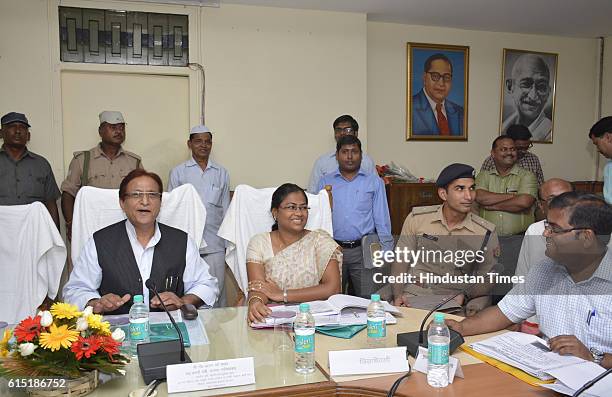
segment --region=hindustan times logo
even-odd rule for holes
[[[386,263],[406,263],[413,267],[418,263],[451,263],[458,267],[462,267],[466,264],[471,263],[481,264],[485,261],[486,247],[482,250],[472,251],[474,250],[428,250],[423,247],[416,250],[411,250],[405,247],[397,247],[392,251],[388,251],[378,250],[373,252],[372,263],[374,267],[381,267]]]

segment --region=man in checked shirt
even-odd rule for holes
[[[506,135],[513,139],[517,152],[517,165],[532,172],[537,178],[538,187],[540,187],[544,181],[544,176],[538,156],[528,151],[533,145],[531,140],[532,136],[528,128],[522,125],[516,124],[509,126]],[[490,154],[484,161],[481,167],[481,171],[491,170],[495,168],[495,165],[492,157]]]
[[[448,326],[465,336],[498,331],[537,314],[540,321],[540,330],[547,338],[551,350],[564,355],[572,355],[593,362],[605,368],[612,368],[612,294],[612,251],[607,248],[612,228],[612,207],[599,196],[577,192],[566,192],[554,198],[550,203],[544,233],[546,240],[546,260],[531,267],[524,283],[518,284],[495,306],[490,307],[460,322],[447,320]]]

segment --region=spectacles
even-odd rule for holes
[[[564,234],[572,231],[579,230],[587,230],[591,228],[580,227],[577,227],[565,229],[561,228],[557,228],[552,225],[546,220],[544,222],[544,226],[545,230],[546,230],[553,234]]]
[[[347,134],[350,134],[355,132],[355,129],[351,127],[335,127],[334,130],[337,133],[341,133],[343,132]]]
[[[125,197],[132,199],[142,201],[146,195],[149,200],[153,201],[157,201],[161,200],[162,196],[162,193],[156,192],[151,192],[133,191],[135,192],[131,192],[125,193]]]
[[[293,205],[289,205],[284,207],[279,207],[282,209],[291,212],[307,212],[310,208],[311,207],[305,206],[299,206]]]
[[[441,74],[437,72],[425,72],[430,75],[430,78],[435,82],[437,82],[441,79],[439,78],[443,78],[443,81],[446,83],[450,82],[452,79],[452,74],[447,73],[443,74]]]
[[[528,144],[530,145],[524,146],[516,146],[516,150],[522,151],[526,151],[533,147],[533,143]]]

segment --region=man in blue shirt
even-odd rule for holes
[[[193,157],[171,170],[169,179],[168,191],[187,183],[192,184],[199,194],[206,209],[206,220],[203,238],[208,246],[200,248],[201,257],[209,264],[211,276],[217,277],[220,294],[214,307],[223,307],[227,305],[224,285],[225,263],[225,240],[216,235],[230,203],[229,188],[229,175],[225,168],[210,159],[212,147],[212,132],[204,125],[199,125],[192,128],[187,144],[191,151]]]
[[[318,186],[318,191],[328,185],[332,185],[333,205],[332,217],[334,238],[343,249],[342,279],[343,287],[349,284],[355,295],[367,298],[381,286],[377,286],[373,280],[374,274],[380,269],[370,268],[365,268],[361,244],[363,237],[369,234],[378,234],[383,250],[388,251],[393,250],[394,241],[391,232],[390,219],[385,190],[383,182],[376,174],[367,173],[361,168],[362,156],[361,143],[358,138],[352,135],[347,135],[339,139],[336,146],[336,157],[338,161],[338,167],[335,172],[322,176]]]
[[[317,189],[320,179],[325,175],[335,172],[338,168],[338,162],[336,158],[336,151],[334,150],[321,156],[315,161],[310,177],[307,190],[309,193],[316,194],[320,191]],[[336,143],[343,136],[351,135],[357,138],[359,127],[357,122],[351,115],[342,115],[333,122],[334,136]],[[361,168],[365,173],[376,173],[375,165],[373,161],[367,154],[363,153]]]
[[[589,137],[600,153],[609,160],[604,169],[604,198],[608,204],[612,204],[612,116],[608,116],[601,119],[592,126],[589,133]]]

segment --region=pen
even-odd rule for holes
[[[587,319],[587,325],[590,326],[591,319],[596,316],[596,312],[595,309],[589,311]]]

